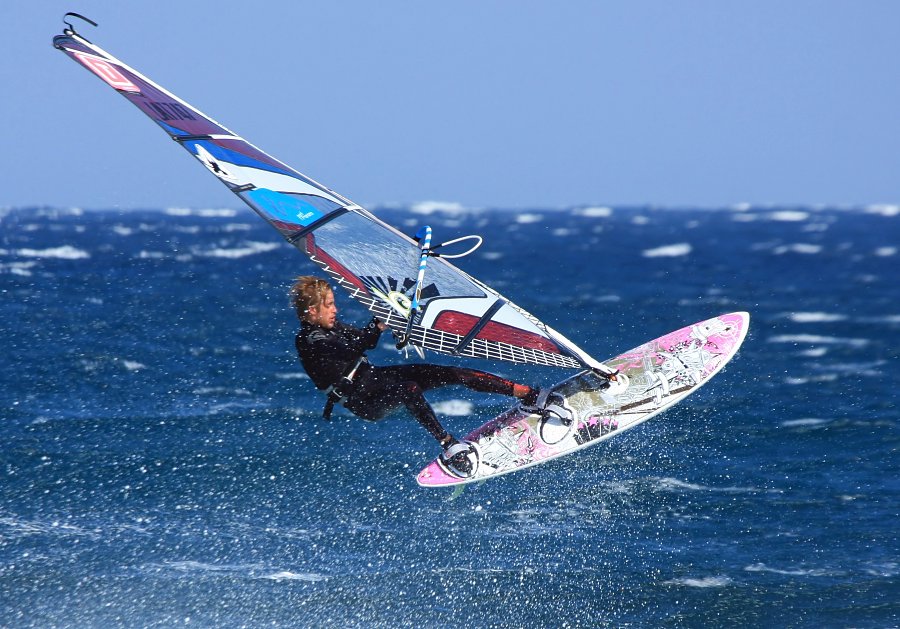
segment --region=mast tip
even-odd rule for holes
[[[66,19],[70,17],[78,18],[94,26],[94,27],[98,27],[98,24],[92,20],[78,13],[72,12],[68,12],[64,15],[63,20],[64,24],[68,27],[64,30],[68,34],[76,34],[77,32],[73,25]]]

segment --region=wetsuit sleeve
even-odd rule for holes
[[[357,360],[362,352],[348,344],[343,334],[338,334],[336,329],[327,330],[319,329],[306,330],[297,336],[296,341],[297,350],[304,368],[318,389],[325,389],[338,381],[350,364]]]
[[[374,349],[377,345],[382,332],[378,327],[376,323],[376,319],[373,319],[365,328],[361,329],[338,322],[335,326],[345,341],[348,347],[360,353],[370,349]]]
[[[315,326],[303,325],[295,340],[295,344],[301,361],[307,373],[318,389],[325,389],[337,382],[348,368],[367,350],[374,348],[377,344],[380,333],[376,325],[362,329],[336,322],[335,326],[328,330]]]

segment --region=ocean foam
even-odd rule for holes
[[[880,247],[875,250],[875,255],[881,257],[888,257],[896,255],[898,251],[898,247],[889,246],[887,247]]]
[[[249,231],[252,229],[252,225],[245,223],[229,223],[222,228],[223,232]]]
[[[97,532],[56,521],[48,522],[33,520],[20,520],[13,517],[0,517],[0,529],[1,533],[0,537],[13,538],[27,537],[33,535],[52,535],[97,538]]]
[[[821,569],[779,569],[770,567],[763,563],[760,563],[747,566],[743,570],[750,572],[765,572],[789,576],[830,576],[834,574],[833,572]]]
[[[832,382],[837,381],[839,377],[838,374],[824,374],[822,375],[807,377],[785,377],[784,382],[789,385],[801,385],[820,382]]]
[[[664,582],[665,584],[701,588],[706,588],[725,587],[731,585],[732,581],[729,577],[723,576],[713,576],[715,577],[691,578],[683,578],[675,579]]]
[[[595,207],[589,207],[573,210],[573,215],[591,218],[603,218],[610,217],[614,211],[611,208],[603,206],[599,206]]]
[[[232,218],[238,215],[238,211],[234,209],[202,209],[180,208],[165,208],[164,213],[171,216],[188,217],[186,216],[208,218]]]
[[[870,317],[860,318],[859,321],[864,323],[879,324],[900,324],[900,315],[884,315],[886,316]]]
[[[274,374],[275,377],[282,380],[308,379],[310,378],[306,373],[300,372],[289,372],[287,373],[278,373]]]
[[[472,416],[474,411],[474,405],[471,401],[454,399],[435,403],[433,407],[436,413],[447,416]]]
[[[206,257],[212,257],[234,259],[242,258],[248,256],[272,251],[280,247],[281,243],[259,242],[247,242],[244,247],[229,249],[219,248],[206,251],[202,251],[194,250],[194,254]]]
[[[327,576],[315,573],[296,573],[288,571],[281,571],[272,574],[264,576],[260,578],[277,581],[290,580],[296,580],[310,582],[317,582],[327,580]]]
[[[815,418],[803,418],[801,419],[789,420],[781,422],[781,427],[800,427],[819,426],[828,423],[828,420]]]
[[[798,222],[807,220],[809,217],[809,213],[800,211],[789,211],[780,211],[774,212],[768,215],[768,218],[774,221],[787,222]]]
[[[865,212],[873,214],[876,214],[887,217],[894,217],[900,215],[900,205],[882,204],[874,204],[865,208]]]
[[[660,478],[656,480],[656,488],[664,490],[675,490],[686,489],[694,491],[700,491],[709,489],[709,488],[701,485],[684,482],[673,478]]]
[[[69,245],[65,245],[60,247],[37,250],[28,248],[16,250],[16,254],[23,257],[50,258],[63,259],[70,260],[90,258],[90,254],[85,251],[76,248]]]
[[[14,262],[6,264],[0,264],[0,273],[7,272],[13,275],[17,275],[25,277],[29,277],[33,275],[30,269],[37,265],[37,262],[32,261],[28,262]]]
[[[822,246],[813,244],[803,243],[794,243],[796,244],[784,245],[775,247],[773,251],[776,255],[782,255],[786,253],[795,253],[807,255],[812,255],[820,253],[822,250]]]
[[[678,257],[690,254],[692,250],[692,246],[688,243],[678,243],[651,249],[645,250],[641,253],[645,257],[651,258],[660,257]]]
[[[854,347],[865,347],[871,342],[867,339],[857,338],[845,338],[806,334],[796,334],[794,335],[777,335],[769,338],[766,342],[773,343],[812,344],[837,345],[846,345]]]
[[[722,487],[720,488],[684,482],[674,478],[666,477],[654,479],[656,484],[655,489],[662,491],[679,491],[683,490],[734,493],[756,493],[758,490],[752,487]]]
[[[427,201],[412,204],[410,211],[416,214],[429,215],[437,212],[452,213],[450,214],[466,212],[466,208],[462,204],[455,202]]]
[[[524,213],[516,216],[516,222],[520,224],[530,224],[540,222],[543,220],[543,216],[539,214],[529,213]]]
[[[808,323],[835,322],[847,320],[847,316],[843,315],[820,312],[794,312],[782,315],[797,323]]]

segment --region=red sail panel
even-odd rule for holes
[[[499,342],[521,347],[559,354],[563,353],[558,346],[545,337],[518,328],[494,321],[490,321],[479,331],[475,338],[487,341]],[[480,320],[475,316],[455,311],[444,311],[438,315],[432,327],[437,330],[463,336],[467,335]]]

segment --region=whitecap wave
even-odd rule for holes
[[[806,255],[814,255],[820,253],[822,250],[822,246],[808,243],[795,243],[793,244],[777,246],[772,251],[777,255],[782,255],[788,253],[794,253]]]
[[[799,222],[807,220],[809,217],[809,213],[801,211],[787,210],[782,211],[778,211],[770,213],[767,217],[774,221],[787,222]]]
[[[245,223],[229,223],[222,228],[222,231],[227,232],[246,231],[250,231],[253,227],[249,224]]]
[[[16,254],[23,257],[50,258],[73,260],[90,258],[90,254],[83,250],[74,247],[70,245],[63,245],[65,246],[45,249],[33,249],[27,248],[15,250]]]
[[[614,211],[611,208],[603,206],[596,206],[594,207],[587,207],[573,210],[573,214],[577,216],[592,218],[603,218],[610,217]]]
[[[731,585],[733,580],[726,576],[709,576],[711,577],[693,578],[685,577],[666,581],[665,584],[701,588],[710,588],[725,587]]]
[[[886,204],[873,204],[865,208],[865,212],[873,214],[876,214],[887,217],[891,217],[900,216],[900,205]]]
[[[845,345],[855,347],[865,347],[871,342],[867,339],[857,338],[846,338],[806,334],[796,334],[794,335],[777,335],[769,338],[766,342],[773,343],[806,344],[835,345]]]
[[[880,247],[875,250],[875,255],[881,257],[890,257],[896,255],[898,251],[898,248],[893,246],[888,246],[884,247]]]
[[[810,323],[833,322],[843,321],[849,318],[845,315],[820,312],[794,312],[780,315],[786,317],[792,321],[798,323]]]
[[[13,517],[0,517],[0,538],[16,538],[37,535],[53,535],[98,538],[97,531],[93,531],[56,521],[48,522],[33,520],[20,520]],[[49,460],[48,456],[43,459]]]
[[[873,563],[869,564],[869,567],[865,569],[867,573],[874,576],[887,577],[894,577],[900,574],[900,563],[890,561],[889,562]]]
[[[455,202],[431,201],[423,201],[414,204],[410,207],[410,211],[416,214],[429,215],[438,212],[448,213],[453,214],[465,212],[466,208],[462,204]]]
[[[33,275],[31,271],[32,268],[37,265],[37,262],[31,261],[29,262],[14,262],[6,264],[0,264],[0,273],[8,273],[13,275],[17,275],[25,277],[29,277]]]
[[[300,372],[288,372],[286,373],[278,373],[274,374],[276,378],[283,380],[309,379],[309,377],[306,373]]]
[[[530,224],[540,222],[543,220],[543,216],[539,214],[531,213],[523,213],[516,216],[516,222],[520,224]]]
[[[218,248],[205,251],[194,250],[195,254],[200,256],[221,258],[236,259],[267,252],[272,251],[280,247],[280,243],[260,242],[249,242],[244,245],[246,246],[227,249],[225,248]]]
[[[173,207],[165,209],[163,213],[172,216],[188,217],[186,216],[209,218],[232,218],[238,215],[238,210],[225,208],[219,209],[198,209]]]
[[[279,581],[290,580],[296,580],[310,582],[317,582],[327,580],[328,577],[324,575],[315,573],[296,573],[288,571],[282,571],[260,577],[269,580]]]
[[[745,567],[744,570],[748,572],[765,572],[789,576],[832,576],[834,572],[822,569],[803,569],[799,568],[793,569],[782,569],[770,567],[763,563],[757,563]]]
[[[868,317],[860,318],[859,321],[863,323],[880,324],[900,324],[900,314],[895,315],[889,315],[873,317]]]
[[[454,399],[434,403],[433,407],[436,413],[447,416],[471,416],[474,412],[474,405],[471,401]]]
[[[829,420],[814,418],[800,418],[802,419],[787,420],[780,423],[781,427],[802,427],[819,426],[828,423]]]
[[[655,489],[659,491],[681,491],[685,490],[692,491],[717,492],[732,493],[755,493],[760,491],[752,487],[737,487],[733,486],[723,487],[715,487],[691,483],[668,477],[655,478]]]
[[[642,251],[642,255],[649,258],[664,257],[678,257],[690,254],[692,250],[692,246],[688,243],[678,243],[676,244],[668,245]]]
[[[784,382],[789,385],[802,385],[812,383],[832,382],[837,381],[839,377],[838,374],[822,374],[820,375],[805,377],[785,377]]]

